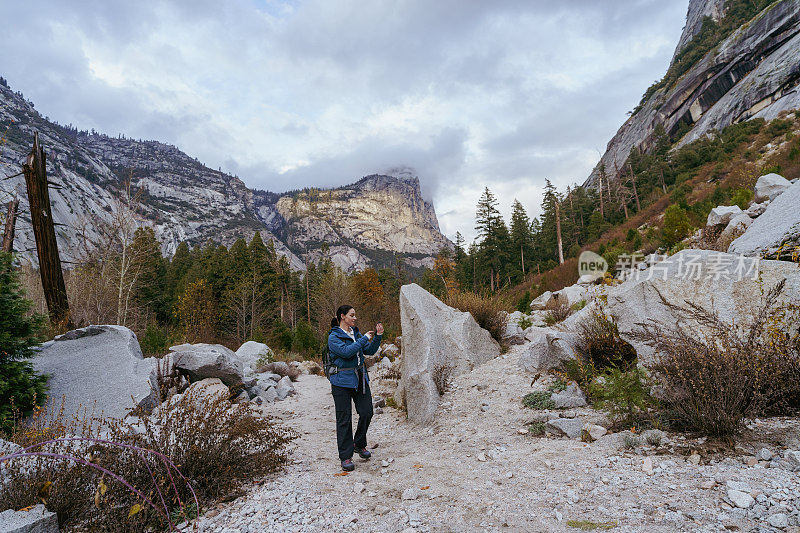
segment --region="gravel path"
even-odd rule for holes
[[[750,467],[742,462],[753,453],[748,449],[735,456],[707,455],[696,465],[687,457],[692,446],[702,450],[702,439],[694,441],[682,435],[669,435],[659,447],[643,446],[633,450],[624,449],[621,434],[609,434],[590,444],[573,439],[524,435],[518,431],[538,415],[520,404],[523,394],[544,387],[547,377],[531,385],[532,377],[517,369],[520,346],[456,380],[443,398],[433,428],[420,428],[406,421],[403,412],[388,407],[374,417],[368,436],[374,457],[366,462],[356,457],[356,471],[342,477],[336,451],[333,404],[327,379],[304,374],[295,385],[298,394],[269,406],[271,413],[299,432],[287,470],[250,488],[246,496],[214,508],[198,521],[199,531],[231,532],[352,530],[368,532],[573,531],[580,520],[611,525],[616,532],[800,531],[800,482],[797,475],[782,468],[768,468],[765,460]],[[798,436],[799,421],[791,419],[756,422],[756,431],[784,431]],[[574,409],[572,414],[590,421],[601,422],[604,415],[590,409]],[[748,509],[737,508],[731,499],[741,493],[755,499]],[[390,391],[390,384],[374,380],[374,397]],[[767,444],[773,453],[783,454],[780,444]],[[754,443],[745,447],[760,449],[761,445]]]

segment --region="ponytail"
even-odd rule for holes
[[[335,317],[331,321],[331,328],[339,327],[342,316],[346,315],[353,307],[349,305],[342,305],[337,309]]]

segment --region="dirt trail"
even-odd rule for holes
[[[292,445],[291,465],[286,472],[269,479],[232,504],[226,504],[214,518],[200,520],[202,531],[322,531],[345,528],[355,531],[575,531],[573,520],[615,524],[614,531],[670,532],[681,531],[718,531],[734,525],[746,530],[755,525],[740,509],[733,509],[721,501],[728,478],[748,483],[757,491],[781,490],[771,487],[797,486],[796,475],[779,469],[744,467],[739,459],[729,458],[711,465],[693,465],[680,455],[652,455],[652,473],[645,465],[645,456],[622,450],[620,434],[608,435],[591,444],[563,438],[524,436],[518,432],[536,413],[520,405],[523,394],[544,387],[547,377],[531,387],[531,376],[518,370],[519,346],[508,353],[456,379],[443,398],[433,426],[424,429],[406,421],[404,412],[388,407],[374,417],[369,433],[369,446],[377,445],[370,460],[355,458],[356,470],[345,476],[339,475],[333,406],[329,382],[321,376],[303,375],[296,384],[297,394],[269,407],[270,412],[301,435]],[[571,410],[588,421],[603,416],[589,408]],[[388,389],[377,380],[372,380],[375,399]],[[714,480],[714,488],[701,488]]]

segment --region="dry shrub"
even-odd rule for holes
[[[190,391],[162,405],[150,416],[141,416],[135,428],[113,420],[99,421],[85,414],[68,420],[61,413],[53,417],[39,416],[15,432],[12,440],[24,446],[65,435],[106,440],[101,443],[75,443],[59,442],[46,445],[44,451],[86,459],[116,474],[157,503],[169,509],[175,523],[195,516],[194,494],[202,508],[237,489],[244,483],[279,469],[286,460],[286,444],[295,436],[269,419],[256,417],[248,404],[232,405],[223,397],[202,398],[197,391]],[[79,464],[65,457],[33,457],[11,460],[4,464],[5,485],[0,488],[0,509],[18,509],[44,501],[49,510],[56,512],[62,525],[108,531],[151,531],[168,527],[167,515],[150,507],[123,484],[103,473]],[[181,471],[168,470],[160,457],[144,450],[152,450],[168,457]]]
[[[571,309],[564,300],[559,300],[553,303],[547,305],[548,312],[545,316],[545,320],[546,324],[551,325],[562,322],[564,320],[571,314]]]
[[[469,292],[465,292],[451,291],[448,295],[446,303],[450,306],[471,314],[481,328],[486,329],[497,342],[501,342],[503,332],[506,325],[506,319],[502,311],[504,310],[498,299]]]
[[[308,373],[311,375],[320,375],[320,376],[324,375],[324,372],[322,366],[318,363],[314,361],[312,361],[308,366]]]
[[[444,395],[450,386],[452,379],[453,366],[438,364],[433,369],[432,377],[437,390],[440,396]]]
[[[589,363],[598,370],[602,371],[607,368],[617,368],[625,370],[635,363],[637,354],[634,348],[620,337],[617,325],[613,321],[611,317],[605,314],[601,306],[597,306],[591,310],[591,316],[581,323],[579,342],[579,349]]]
[[[795,306],[779,307],[779,296],[785,286],[785,279],[768,291],[760,308],[755,309],[751,319],[732,324],[725,323],[717,313],[692,303],[681,306],[669,303],[661,296],[662,301],[681,319],[687,319],[700,325],[689,330],[680,324],[667,325],[652,321],[641,325],[633,336],[654,348],[661,356],[654,368],[661,378],[666,402],[677,422],[689,429],[716,436],[732,435],[740,430],[744,419],[768,413],[787,413],[800,407],[800,334],[797,330],[800,314]]]
[[[282,377],[288,376],[292,382],[296,382],[303,371],[297,366],[289,364],[282,364],[274,362],[260,365],[256,368],[256,372],[259,373],[269,372],[280,375]]]

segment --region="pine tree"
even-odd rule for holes
[[[7,433],[13,425],[13,407],[24,413],[43,403],[46,387],[46,377],[35,374],[30,362],[26,360],[33,355],[33,347],[37,345],[45,320],[42,315],[28,315],[33,303],[25,298],[16,273],[12,265],[12,257],[9,253],[0,252],[0,432]]]
[[[521,203],[516,198],[512,205],[512,209],[510,233],[510,238],[513,250],[513,254],[518,258],[518,264],[515,260],[515,265],[519,265],[521,274],[524,276],[526,272],[526,262],[530,262],[532,258],[532,248],[533,236],[531,232],[531,222]]]

